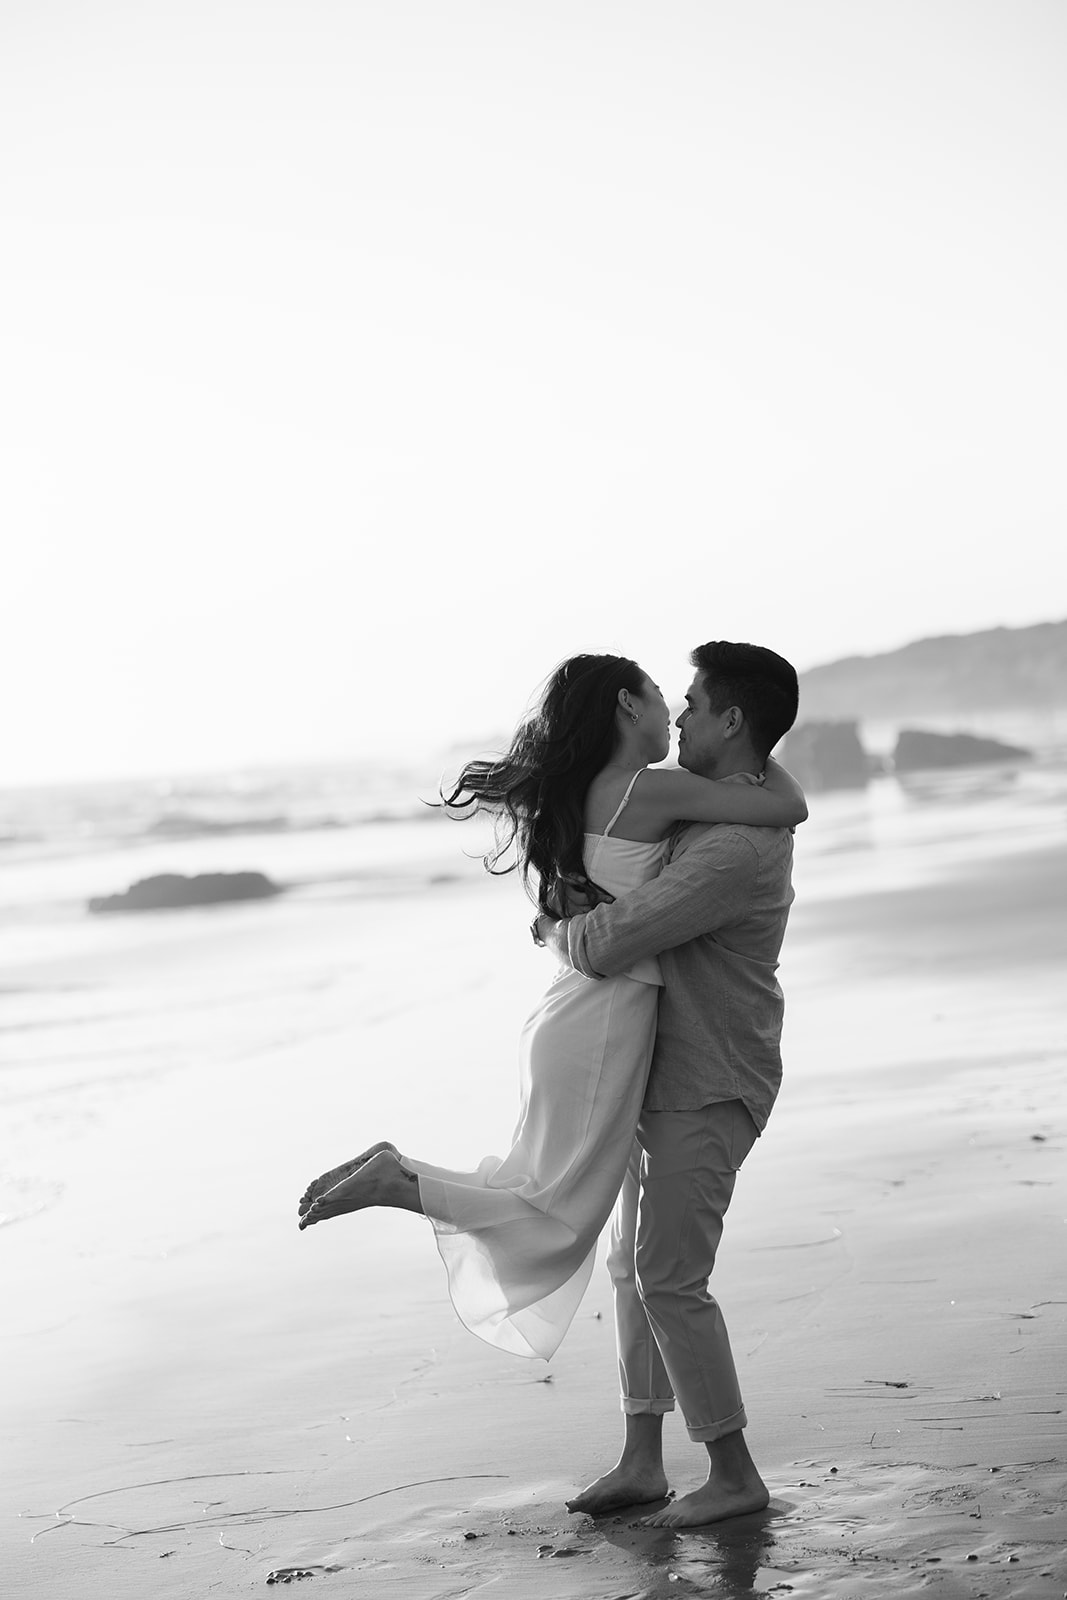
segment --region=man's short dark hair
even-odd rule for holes
[[[689,659],[701,676],[713,711],[722,712],[736,704],[742,711],[757,755],[764,759],[794,723],[798,708],[798,681],[796,671],[788,661],[769,649],[745,643],[712,641],[694,648]]]

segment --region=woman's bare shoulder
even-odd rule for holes
[[[586,806],[586,828],[589,833],[602,834],[610,827],[612,835],[620,839],[644,843],[657,842],[664,838],[673,819],[673,808],[659,780],[661,775],[658,769],[640,768],[629,772],[612,769],[600,776],[590,788]],[[615,816],[628,790],[629,794],[621,814]]]
[[[608,826],[638,769],[607,768],[600,772],[592,781],[587,792],[584,811],[586,832],[601,835]],[[634,792],[641,786],[637,783]],[[627,807],[632,804],[633,795]]]

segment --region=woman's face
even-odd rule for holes
[[[671,738],[671,724],[670,711],[659,687],[646,674],[640,694],[633,696],[640,720],[637,726],[647,749],[647,762],[652,763],[664,760],[669,753]]]

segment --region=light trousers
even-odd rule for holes
[[[641,1113],[637,1138],[613,1219],[608,1264],[613,1283],[623,1413],[661,1414],[674,1409],[676,1395],[692,1440],[709,1442],[746,1426],[746,1418],[725,1322],[708,1285],[737,1173],[758,1135],[744,1102],[732,1099],[693,1111]]]

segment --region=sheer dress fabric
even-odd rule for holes
[[[651,1061],[661,978],[657,961],[646,958],[624,975],[598,981],[562,967],[522,1029],[520,1052],[520,1113],[511,1148],[506,1157],[486,1156],[474,1172],[453,1171],[404,1158],[404,1166],[418,1175],[421,1204],[433,1227],[455,1310],[467,1329],[496,1348],[521,1356],[550,1358],[565,1335],[590,1279],[599,1236],[612,1211],[627,1169]],[[619,840],[610,834],[630,790],[604,835],[585,835],[584,860],[587,876],[616,897],[653,879],[664,863],[668,844]]]

